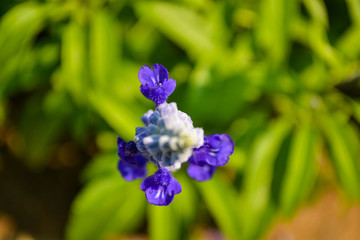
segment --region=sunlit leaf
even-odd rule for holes
[[[325,115],[321,117],[322,129],[326,137],[329,144],[330,149],[329,150],[331,154],[337,173],[346,193],[353,198],[360,198],[360,182],[359,159],[359,144],[349,142],[350,140],[347,136],[347,132],[350,131],[349,126],[340,123],[336,117],[332,117],[328,115]]]
[[[199,16],[196,12],[181,6],[165,2],[143,2],[136,5],[136,9],[141,17],[148,19],[171,39],[186,50],[191,56],[195,57],[199,54],[214,51],[215,46],[208,32],[206,32],[206,21]]]
[[[90,28],[90,50],[89,55],[90,64],[92,72],[94,88],[106,90],[113,85],[112,84],[114,77],[114,68],[119,60],[120,52],[118,47],[121,44],[119,36],[120,28],[115,26],[115,21],[113,17],[112,17],[104,11],[96,11],[93,16]]]
[[[300,203],[306,196],[309,192],[309,188],[314,185],[318,164],[315,158],[315,151],[317,132],[308,124],[304,123],[297,128],[294,134],[286,171],[283,181],[283,185],[281,193],[281,202],[282,208],[287,214],[291,214],[298,203]]]
[[[85,187],[75,200],[72,207],[70,220],[67,227],[66,235],[69,240],[102,239],[107,235],[119,233],[128,233],[137,227],[143,216],[145,204],[142,193],[139,189],[140,181],[126,182],[121,179],[120,175],[116,173],[107,176],[94,179]]]
[[[290,25],[293,19],[296,15],[295,9],[295,5],[296,1],[292,0],[274,0],[276,1],[268,0],[262,0],[259,5],[260,8],[258,17],[257,22],[254,29],[256,36],[257,43],[269,54],[270,60],[275,61],[274,63],[281,62],[287,54],[289,47],[288,43],[289,43],[288,39],[290,30]]]
[[[119,99],[117,97],[117,101],[115,101],[116,98],[110,96],[103,93],[93,92],[95,93],[89,93],[89,97],[90,102],[99,115],[103,117],[108,123],[111,127],[119,133],[121,137],[127,139],[127,141],[133,139],[135,132],[135,128],[143,125],[140,119],[143,113],[142,114],[139,110],[132,106],[127,105]]]
[[[243,230],[242,234],[245,239],[251,239],[259,235],[258,230],[264,220],[263,217],[267,216],[266,212],[270,211],[272,207],[270,202],[271,184],[275,158],[277,157],[280,147],[290,129],[290,124],[284,120],[279,120],[270,125],[269,129],[261,136],[258,139],[254,144],[252,156],[248,164],[248,168],[245,173],[246,181],[245,180],[244,192],[242,196],[241,202],[243,205],[241,206],[242,222],[241,222]]]
[[[311,15],[314,19],[320,22],[326,26],[328,25],[328,19],[325,5],[323,1],[321,0],[303,0],[304,3]]]
[[[157,206],[148,204],[148,215],[149,223],[148,227],[149,235],[150,239],[155,240],[167,240],[170,238],[175,240],[180,239],[180,234],[181,228],[179,216],[175,213],[174,205],[170,205],[165,207],[163,206]],[[173,200],[176,201],[176,199]]]
[[[87,94],[87,82],[88,80],[86,75],[87,69],[87,65],[88,57],[86,49],[86,31],[85,27],[80,23],[76,21],[72,21],[66,28],[64,31],[62,42],[62,69],[64,74],[63,79],[65,83],[66,88],[70,91],[73,97],[78,103],[82,103],[85,101]]]
[[[180,216],[180,219],[185,227],[191,227],[191,225],[196,218],[198,209],[197,210],[198,202],[198,201],[195,189],[192,180],[183,171],[180,172],[173,175],[180,183],[183,189],[181,193],[175,196],[176,200],[177,201],[173,201],[172,205],[175,212],[177,216]]]
[[[360,24],[360,2],[356,0],[346,0],[350,14],[349,15],[351,16],[352,20],[355,24],[355,25],[359,26]]]
[[[239,221],[236,210],[236,193],[232,187],[227,183],[223,180],[219,178],[215,175],[210,181],[202,182],[198,182],[197,185],[201,192],[201,194],[204,199],[205,203],[210,211],[216,222],[218,226],[227,237],[235,239],[239,237],[240,232],[238,227],[239,225]]]
[[[88,165],[87,165],[83,171],[81,176],[84,183],[85,183],[93,179],[97,179],[103,177],[105,177],[109,175],[114,174],[117,168],[117,161],[119,160],[116,151],[112,151],[108,153],[103,153],[98,155],[94,157]],[[116,137],[114,140],[114,145],[116,145]],[[118,173],[119,175],[120,177],[120,173]]]

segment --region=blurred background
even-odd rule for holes
[[[155,240],[204,239],[276,239],[281,240],[308,239],[357,239],[360,235],[360,154],[360,0],[186,0],[164,1],[88,0],[41,0],[37,1],[1,0],[0,5],[0,239],[67,239],[71,240],[104,239],[151,239]],[[139,186],[142,181],[125,182],[117,171],[116,137],[120,136],[127,141],[134,139],[135,127],[142,126],[140,118],[154,104],[141,95],[137,75],[139,67],[159,63],[169,69],[170,77],[177,80],[177,88],[167,101],[178,103],[178,108],[191,116],[195,126],[204,128],[205,134],[228,133],[235,141],[235,151],[227,165],[218,169],[212,180],[200,183],[188,178],[185,167],[174,174],[184,188],[169,207],[155,207],[148,204]]]

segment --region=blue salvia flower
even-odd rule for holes
[[[210,179],[214,173],[216,168],[217,167],[225,165],[229,160],[229,156],[233,153],[234,149],[234,144],[232,140],[229,135],[225,134],[216,134],[208,136],[204,136],[204,144],[199,148],[195,149],[193,154],[189,160],[189,166],[187,170],[189,176],[194,179],[200,181],[205,181]]]
[[[131,181],[137,179],[141,179],[146,177],[147,173],[146,164],[148,160],[137,150],[135,142],[131,141],[127,143],[122,139],[119,136],[117,141],[118,147],[118,155],[120,159],[118,163],[118,169],[123,177],[127,181]]]
[[[229,160],[229,156],[234,152],[234,143],[228,134],[217,134],[205,136],[202,128],[194,128],[191,118],[185,113],[177,109],[176,103],[167,103],[166,101],[170,94],[174,91],[176,84],[175,80],[169,78],[167,69],[159,64],[153,64],[153,70],[148,66],[144,66],[139,70],[140,90],[145,97],[153,101],[156,107],[155,110],[150,110],[141,117],[145,127],[136,127],[135,138],[135,142],[131,141],[127,143],[118,137],[118,153],[120,160],[118,163],[118,169],[125,180],[129,181],[146,177],[147,172],[146,165],[149,160],[159,168],[155,173],[144,179],[139,188],[144,191],[148,202],[155,205],[164,206],[168,205],[173,201],[175,194],[179,194],[182,189],[180,184],[172,175],[170,171],[174,171],[180,169],[183,163],[188,162],[189,164],[187,171],[189,176],[194,179],[200,181],[205,181],[210,179],[215,172],[216,167],[224,166]]]
[[[164,168],[161,168],[155,172],[155,174],[148,177],[140,184],[140,189],[144,191],[147,199],[149,203],[156,205],[164,206],[168,205],[173,201],[174,195],[180,193],[182,189],[180,183],[176,179],[172,177],[171,172]]]
[[[178,169],[181,167],[181,163],[188,161],[192,154],[194,148],[202,147],[204,138],[203,129],[199,128],[194,128],[190,117],[184,113],[178,110],[175,103],[163,103],[156,108],[158,109],[149,116],[150,111],[142,117],[143,120],[146,127],[140,127],[136,128],[135,140],[138,149],[144,153],[149,159],[160,167],[166,168],[173,171]]]
[[[173,79],[169,79],[168,72],[166,68],[159,64],[153,64],[153,70],[147,65],[143,66],[139,71],[138,77],[141,83],[140,90],[143,95],[147,98],[155,102],[156,105],[159,105],[165,102],[170,94],[173,92],[176,86],[176,81]]]

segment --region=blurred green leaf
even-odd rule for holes
[[[322,23],[323,25],[328,26],[328,19],[325,5],[323,1],[324,0],[303,0],[304,3],[311,15],[313,19]]]
[[[341,63],[342,57],[338,51],[334,47],[330,45],[328,39],[327,40],[326,28],[321,23],[317,22],[314,22],[309,24],[307,30],[309,34],[308,43],[314,52],[328,64],[333,67],[339,68],[341,67]]]
[[[0,45],[2,49],[0,56],[0,65],[2,66],[0,69],[0,98],[2,98],[5,93],[7,93],[20,85],[22,78],[18,79],[14,79],[23,69],[33,69],[35,53],[30,51],[32,43],[44,25],[45,20],[50,9],[47,5],[40,4],[33,2],[25,2],[14,7],[1,18],[0,27]],[[23,71],[21,76],[26,76]]]
[[[66,87],[71,93],[73,97],[77,102],[79,104],[84,102],[87,97],[87,80],[86,73],[88,68],[87,65],[89,56],[87,56],[86,31],[84,26],[79,22],[74,20],[65,28],[62,41],[62,70],[64,75],[63,78]]]
[[[280,63],[286,56],[288,52],[290,46],[288,45],[289,41],[288,41],[291,23],[293,18],[296,16],[296,9],[295,0],[262,0],[259,5],[259,13],[257,21],[254,29],[256,36],[256,40],[260,47],[262,47],[268,54],[271,59],[268,60],[273,61],[272,64]]]
[[[89,98],[90,102],[99,115],[103,117],[105,121],[107,121],[109,125],[119,133],[122,138],[129,139],[133,139],[135,134],[135,128],[142,125],[140,118],[145,113],[142,113],[137,109],[131,105],[127,106],[119,98],[117,102],[113,97],[99,92],[89,92]]]
[[[102,149],[105,150],[113,150],[117,149],[117,145],[114,144],[117,138],[117,134],[111,131],[105,131],[107,132],[103,132],[99,133],[96,139],[97,146]]]
[[[165,207],[163,206],[156,206],[148,204],[148,215],[149,223],[148,227],[149,235],[150,239],[155,240],[167,240],[170,238],[176,240],[180,239],[180,234],[181,228],[179,216],[175,213],[174,205],[170,205]],[[173,200],[176,201],[176,199]]]
[[[89,182],[93,179],[97,179],[105,177],[109,175],[114,174],[114,170],[117,169],[117,161],[119,160],[116,151],[110,151],[112,152],[104,153],[100,154],[94,157],[91,161],[85,168],[82,173],[81,178],[83,183]],[[114,146],[116,143],[116,137],[114,140]],[[120,172],[119,174],[118,172],[119,176],[120,178]]]
[[[347,29],[347,30],[340,38],[337,43],[337,46],[340,51],[347,57],[355,60],[359,58],[360,52],[360,46],[356,43],[360,41],[360,27],[358,26],[354,26]]]
[[[199,203],[197,197],[192,180],[182,171],[173,175],[179,181],[181,185],[183,190],[182,190],[181,194],[176,195],[176,200],[171,203],[176,214],[182,222],[186,229],[187,228],[191,227],[197,215],[198,211],[197,207]],[[181,233],[181,237],[184,238],[187,234]]]
[[[360,26],[360,2],[356,0],[346,0],[351,18],[355,25]]]
[[[112,84],[114,77],[114,72],[113,70],[116,66],[119,59],[120,52],[118,47],[121,43],[119,36],[120,31],[120,27],[116,27],[114,19],[108,14],[104,11],[98,11],[93,14],[92,20],[90,24],[90,35],[89,46],[90,50],[89,54],[90,68],[93,74],[92,75],[94,79],[94,88],[98,89],[102,89],[107,91]]]
[[[293,140],[289,157],[285,176],[283,180],[283,185],[281,193],[281,207],[286,214],[291,214],[299,203],[305,199],[309,192],[309,189],[313,186],[315,182],[318,165],[316,160],[314,151],[316,146],[317,133],[309,123],[301,123],[301,125],[297,127],[293,137]]]
[[[350,142],[348,131],[351,131],[347,125],[340,123],[336,116],[323,115],[321,118],[322,130],[326,137],[330,147],[329,151],[333,157],[332,159],[334,163],[337,173],[346,193],[352,198],[360,198],[360,186],[359,155],[359,143]]]
[[[143,192],[139,190],[140,181],[128,182],[124,182],[114,167],[114,172],[106,176],[95,178],[85,187],[75,200],[71,212],[71,219],[67,226],[66,239],[70,240],[95,239],[104,239],[105,236],[116,233],[129,233],[138,226],[144,215],[145,200]]]
[[[286,136],[289,132],[291,124],[284,119],[280,119],[270,125],[269,129],[261,136],[256,141],[252,150],[253,152],[245,173],[246,179],[244,190],[241,201],[242,207],[241,211],[242,222],[241,222],[243,230],[242,235],[244,239],[254,239],[259,236],[258,230],[267,215],[266,213],[271,213],[270,192],[275,158],[278,154],[281,145]]]
[[[223,180],[215,175],[210,181],[202,182],[198,182],[197,185],[205,202],[211,214],[215,218],[216,223],[226,236],[232,239],[236,239],[240,236],[240,232],[238,226],[240,225],[238,220],[237,212],[233,209],[237,209],[236,204],[236,193],[229,183],[227,183]]]
[[[64,122],[71,112],[69,108],[64,107],[68,102],[62,93],[57,94],[50,91],[44,100],[40,94],[35,94],[32,98],[27,101],[25,109],[22,113],[20,124],[25,143],[25,149],[24,153],[28,159],[26,163],[30,167],[36,169],[43,168],[48,160],[50,147],[61,134],[63,132]],[[55,112],[49,112],[49,105],[57,111]],[[33,124],[29,124],[30,121]]]
[[[358,122],[360,122],[360,102],[354,101],[350,102],[352,103],[354,110],[354,115]]]
[[[136,9],[140,17],[145,18],[157,27],[173,41],[186,50],[189,55],[195,58],[201,54],[202,54],[214,51],[215,45],[211,38],[211,34],[205,30],[207,29],[206,21],[195,12],[186,8],[175,4],[164,2],[154,2],[141,2],[136,5]]]

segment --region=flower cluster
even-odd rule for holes
[[[172,176],[171,172],[181,168],[182,163],[188,162],[187,174],[192,178],[198,181],[205,181],[210,179],[215,172],[216,167],[224,166],[229,160],[229,156],[234,152],[234,144],[231,138],[226,134],[217,134],[205,136],[202,128],[195,128],[191,119],[187,114],[177,109],[176,103],[166,103],[168,96],[174,91],[176,84],[176,80],[169,79],[167,69],[159,64],[154,64],[152,69],[148,66],[143,66],[139,71],[138,76],[141,84],[140,90],[143,95],[154,102],[156,106],[155,111],[150,110],[141,117],[145,127],[136,127],[135,141],[126,142],[118,136],[118,155],[120,159],[118,163],[118,169],[125,180],[130,181],[145,178],[140,185],[140,189],[144,191],[148,202],[155,205],[165,206],[171,203],[175,194],[180,193],[182,189],[180,183]],[[147,174],[146,164],[149,162],[155,164],[158,169],[154,174],[146,178]]]

